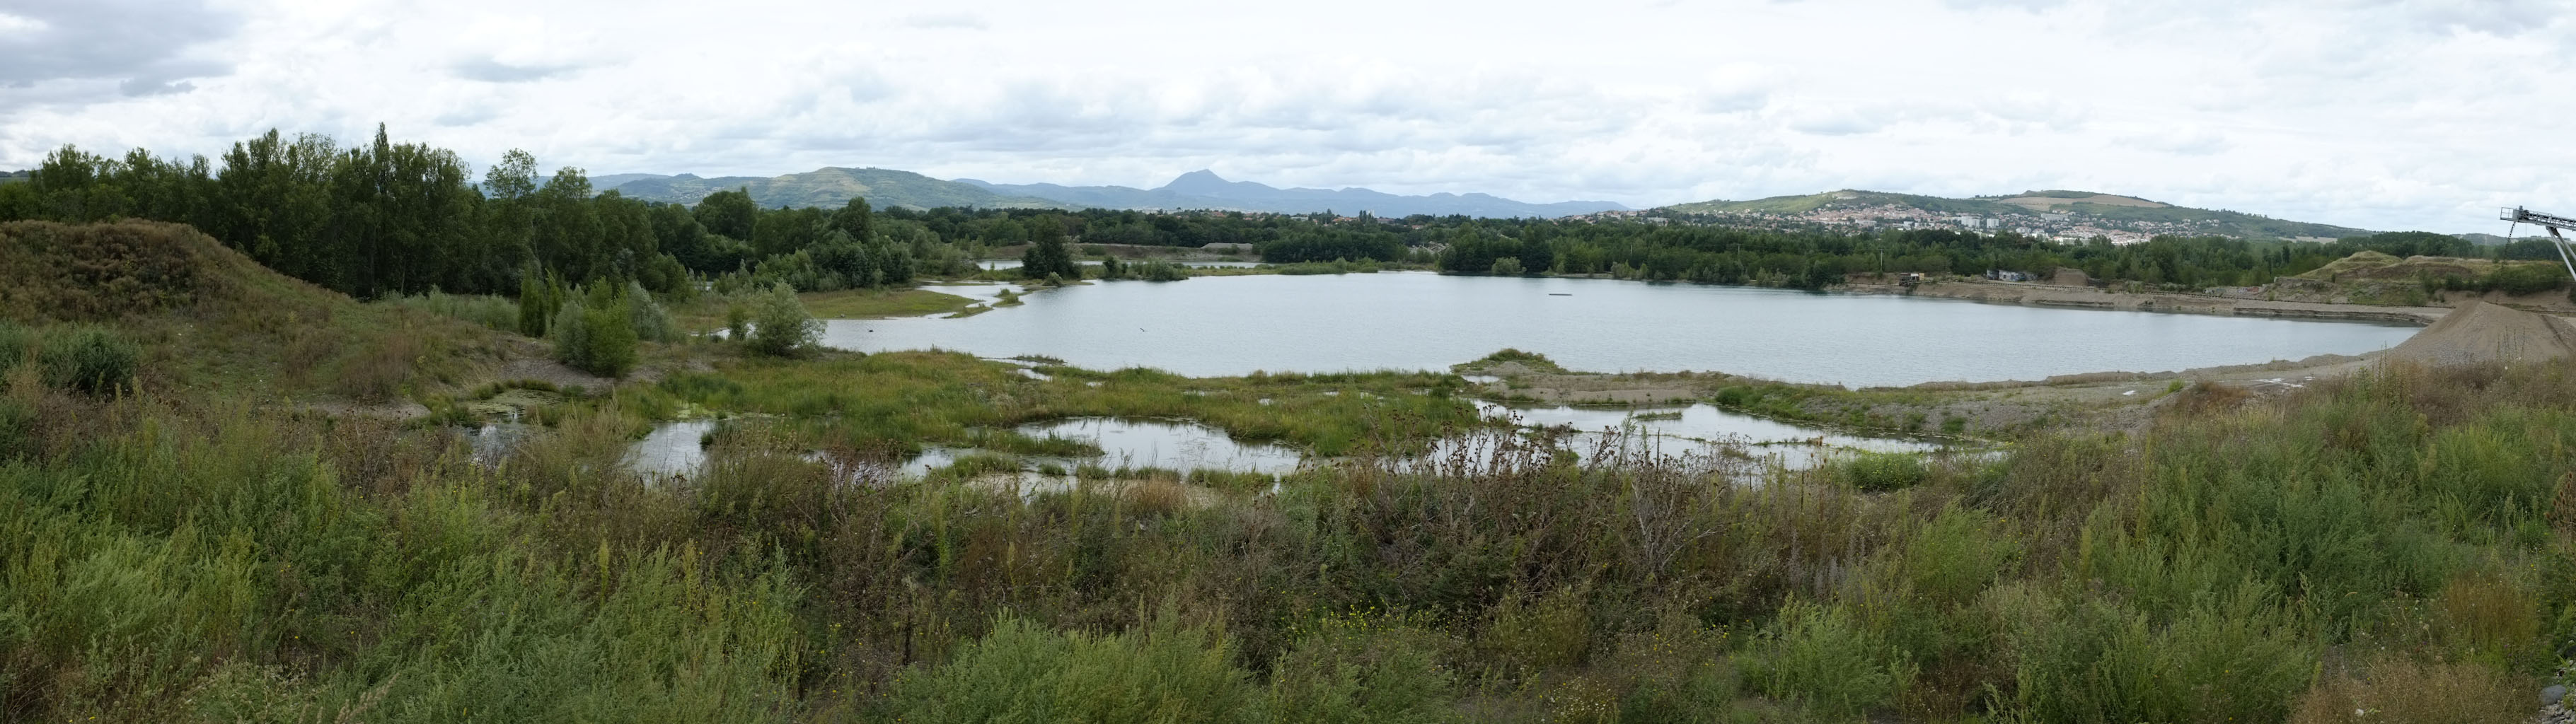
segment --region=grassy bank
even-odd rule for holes
[[[2032,431],[2002,459],[1869,458],[1740,483],[1704,467],[1646,458],[1590,465],[1511,437],[1470,465],[1414,465],[1365,453],[1476,426],[1450,375],[1407,373],[1190,379],[1145,370],[1087,371],[1038,362],[1048,381],[950,352],[762,358],[719,344],[654,349],[704,367],[560,401],[527,442],[480,466],[453,428],[267,405],[270,388],[185,381],[279,361],[196,361],[210,330],[251,322],[210,291],[269,279],[243,268],[153,307],[102,310],[8,297],[21,363],[0,372],[0,600],[0,720],[77,722],[966,721],[1823,722],[2522,721],[2576,623],[2576,375],[2561,366],[2385,368],[2267,398],[2193,387],[2134,436]],[[807,449],[948,443],[1021,421],[1090,414],[1187,416],[1253,437],[1356,455],[1351,465],[1284,476],[1277,488],[1159,476],[1131,487],[1029,494],[968,484],[851,485]],[[640,425],[688,405],[750,419],[754,444],[715,444],[703,473],[684,483],[647,484],[619,462]],[[45,373],[47,346],[101,329],[137,348],[131,389]],[[407,311],[310,294],[315,315],[278,333],[395,338]],[[422,349],[403,384],[434,384],[440,366],[480,364],[459,346]],[[516,344],[478,326],[438,319],[417,323],[473,344]],[[274,389],[329,395],[321,378],[277,378]],[[0,255],[47,248],[0,227]]]

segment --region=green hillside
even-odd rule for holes
[[[855,196],[867,198],[873,206],[1013,208],[1067,208],[1064,204],[1035,198],[1001,195],[974,185],[936,179],[912,172],[888,169],[827,167],[813,171],[772,177],[727,177],[705,178],[689,175],[641,178],[613,187],[625,196],[653,201],[691,204],[716,191],[745,188],[762,207],[839,207]]]
[[[2189,208],[2133,197],[2074,190],[2042,190],[2007,196],[1952,198],[1849,189],[1801,196],[1783,196],[1745,201],[1716,200],[1667,206],[1671,212],[1691,214],[1763,214],[1794,217],[1881,207],[1915,209],[1938,215],[1970,215],[1998,218],[2006,228],[2031,228],[2047,231],[2063,231],[2085,226],[2153,233],[2170,233],[2262,239],[2333,238],[2368,235],[2368,230],[2324,224],[2289,221],[2232,211]]]
[[[1979,214],[2002,214],[2020,212],[2018,208],[1980,199],[1958,199],[1895,193],[1845,189],[1837,191],[1797,196],[1781,196],[1745,201],[1716,200],[1675,205],[1667,208],[1677,212],[1710,214],[1735,213],[1804,214],[1820,210],[1855,209],[1877,206],[1901,206],[1942,213]]]

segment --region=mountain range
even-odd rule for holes
[[[593,188],[640,199],[691,204],[713,192],[743,187],[761,207],[841,206],[852,196],[864,196],[875,206],[1015,208],[1213,210],[1284,213],[1332,212],[1397,217],[1419,214],[1488,217],[1558,217],[1627,208],[1606,200],[1529,203],[1478,193],[1406,196],[1359,188],[1336,189],[1278,188],[1254,182],[1228,181],[1205,169],[1185,174],[1153,190],[1119,186],[1066,186],[1054,184],[996,184],[970,179],[944,181],[904,170],[829,167],[809,172],[770,177],[733,176],[708,178],[693,175],[611,174],[591,178]]]
[[[974,179],[943,180],[908,171],[876,168],[830,167],[773,177],[636,174],[608,174],[591,178],[594,188],[640,199],[688,204],[717,191],[743,188],[763,207],[838,207],[854,197],[865,197],[875,206],[1244,211],[1248,212],[1370,214],[1392,218],[1418,214],[1506,218],[1554,218],[1629,209],[1608,201],[1523,202],[1482,193],[1397,195],[1361,188],[1280,188],[1254,182],[1227,180],[1208,170],[1188,172],[1157,188],[992,183]],[[1756,224],[1761,219],[1866,227],[1861,219],[1917,217],[1935,223],[1963,216],[1995,220],[1996,226],[2050,235],[2083,237],[2103,230],[2135,235],[2209,234],[2258,239],[2327,239],[2369,234],[2365,229],[2291,221],[2232,211],[2190,208],[2134,197],[2085,191],[2047,190],[2008,195],[1955,198],[1859,190],[1840,191],[1740,201],[1714,200],[1661,206],[1657,213],[1738,216]]]
[[[994,184],[972,179],[957,180],[1003,194],[1051,199],[1082,207],[1157,209],[1208,209],[1281,213],[1308,213],[1328,211],[1349,215],[1365,212],[1381,217],[1461,215],[1492,218],[1550,218],[1629,208],[1608,201],[1522,202],[1480,193],[1403,196],[1361,188],[1326,189],[1274,187],[1249,181],[1229,181],[1206,169],[1183,174],[1164,186],[1149,190],[1120,186],[1064,186],[1053,184]]]

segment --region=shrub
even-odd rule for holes
[[[813,318],[800,302],[792,289],[784,285],[773,285],[772,289],[756,301],[755,325],[749,339],[753,350],[775,356],[790,356],[798,354],[815,344],[823,330],[823,324]]]
[[[1514,276],[1523,275],[1525,271],[1521,260],[1515,257],[1504,257],[1496,260],[1491,266],[1490,273],[1499,276]]]
[[[1492,621],[1484,633],[1479,645],[1497,662],[1515,667],[1518,674],[1534,674],[1545,668],[1572,665],[1580,662],[1587,652],[1590,641],[1590,616],[1584,595],[1573,589],[1564,589],[1542,597],[1509,598],[1494,612]]]
[[[549,327],[549,334],[555,338],[557,360],[599,376],[622,378],[636,363],[636,335],[624,297],[612,287],[594,287],[589,294],[573,294],[563,303]]]
[[[33,406],[13,395],[5,394],[6,380],[0,380],[0,463],[20,455],[36,453],[38,446],[36,430],[37,411]]]
[[[1140,279],[1148,281],[1177,281],[1189,279],[1191,275],[1186,265],[1160,260],[1132,265],[1129,273]]]
[[[1914,669],[1898,660],[1883,640],[1843,607],[1794,600],[1782,608],[1776,620],[1755,647],[1744,667],[1749,684],[1772,696],[1803,700],[1818,708],[1841,713],[1855,713],[1887,705],[1910,683]]]
[[[738,301],[727,305],[725,316],[725,327],[728,340],[739,341],[747,338],[751,320],[751,315],[749,309]]]
[[[1383,723],[1443,721],[1454,677],[1440,662],[1448,640],[1432,631],[1389,621],[1352,617],[1322,620],[1275,661],[1268,696],[1272,719],[1283,722],[1328,722]]]
[[[2483,572],[2456,577],[2446,585],[2433,603],[2440,636],[2456,651],[2474,660],[2507,665],[2520,664],[2541,642],[2541,605],[2512,581],[2491,573]]]
[[[2121,602],[2097,597],[2057,603],[2030,596],[1998,613],[2007,626],[2018,694],[2032,719],[2042,721],[2280,721],[2297,694],[2310,685],[2316,653],[2299,640],[2303,624],[2278,606],[2278,591],[2250,580],[2228,593],[2205,592],[2169,622],[2154,623],[2148,614]]]
[[[397,296],[387,301],[396,306],[460,320],[501,331],[518,331],[522,329],[521,309],[518,304],[504,297],[485,295],[450,295],[434,289],[425,295]]]
[[[132,380],[139,358],[139,349],[134,342],[108,329],[92,325],[77,325],[57,329],[45,336],[38,355],[47,383],[54,386],[95,394],[111,393],[123,388]]]
[[[20,364],[27,362],[38,338],[34,331],[6,320],[0,320],[0,378],[3,378]]]
[[[412,375],[416,362],[424,356],[424,346],[419,336],[399,332],[382,336],[359,353],[342,360],[334,372],[330,385],[333,391],[359,400],[378,401],[391,399]]]
[[[630,325],[636,337],[641,340],[665,343],[677,340],[680,335],[677,325],[649,291],[638,283],[630,281],[625,294],[625,301],[628,308]]]
[[[1845,479],[1860,490],[1875,491],[1889,491],[1913,486],[1928,477],[1928,470],[1918,456],[1905,453],[1865,453],[1844,463],[1842,468]]]
[[[1183,626],[1167,614],[1144,631],[1102,635],[1053,631],[1019,618],[1002,618],[990,633],[963,648],[945,665],[908,672],[896,681],[890,693],[902,721],[924,724],[955,722],[1211,722],[1252,721],[1254,695],[1247,673],[1233,666],[1225,638],[1207,630]]]
[[[2503,264],[2489,274],[2483,282],[2487,288],[2511,295],[2525,295],[2556,289],[2569,284],[2570,280],[2561,267],[2537,263]]]
[[[2301,696],[2288,721],[2298,724],[2332,724],[2374,722],[2403,722],[2429,724],[2514,724],[2524,721],[2532,714],[2528,693],[2534,688],[2518,677],[2470,663],[2423,663],[2400,658],[2376,663],[2357,673],[2340,673],[2322,681]]]

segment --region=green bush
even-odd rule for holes
[[[549,327],[549,334],[556,339],[556,359],[577,368],[604,377],[623,377],[637,362],[636,337],[626,299],[615,288],[602,285],[585,294],[572,294],[559,309]]]
[[[2160,623],[2125,603],[2098,597],[2059,602],[2024,589],[1997,608],[1998,619],[2005,622],[2021,704],[2033,720],[2111,722],[2156,721],[2281,721],[2295,697],[2309,686],[2316,662],[2314,649],[2297,641],[2304,625],[2277,607],[2278,591],[2250,581],[2226,592],[2206,591],[2170,621]]]
[[[1857,488],[1869,491],[1886,491],[1906,488],[1921,482],[1928,476],[1928,470],[1918,455],[1904,453],[1865,453],[1844,463],[1842,467],[1845,478]]]
[[[1172,262],[1156,260],[1132,265],[1128,273],[1137,278],[1148,281],[1177,281],[1189,279],[1191,275],[1188,268],[1184,265]]]
[[[1274,663],[1268,697],[1272,720],[1283,722],[1349,722],[1367,724],[1447,721],[1455,718],[1446,711],[1455,677],[1440,663],[1448,641],[1436,632],[1394,622],[1353,617],[1322,620]]]
[[[757,307],[749,340],[753,350],[776,356],[793,356],[815,345],[824,327],[804,308],[792,289],[784,285],[774,285],[769,292],[756,301]]]
[[[725,321],[726,340],[740,341],[747,338],[751,322],[751,314],[748,308],[739,302],[729,304],[726,308]]]
[[[37,413],[31,406],[13,396],[0,394],[0,463],[17,456],[36,452],[35,424]],[[5,381],[0,381],[0,388],[5,388]]]
[[[450,295],[434,289],[424,295],[397,296],[387,300],[393,305],[468,322],[501,331],[518,331],[522,329],[521,308],[517,303],[504,297],[488,295]]]
[[[648,290],[638,283],[630,281],[626,289],[625,300],[630,316],[630,325],[636,337],[641,340],[665,343],[676,341],[680,336],[678,326]]]
[[[2504,264],[2487,275],[2483,282],[2487,288],[2513,295],[2524,295],[2556,289],[2569,284],[2570,279],[2562,266],[2537,263]]]
[[[56,329],[45,335],[38,356],[47,383],[54,386],[96,394],[111,393],[123,388],[133,379],[140,355],[139,348],[134,342],[111,330],[93,325],[78,325]]]
[[[38,338],[34,331],[20,325],[0,319],[0,379],[4,377],[19,365],[27,361]]]
[[[1054,631],[1020,618],[1001,618],[990,633],[966,646],[944,665],[907,672],[892,686],[891,699],[902,721],[924,724],[1003,722],[1061,722],[1067,724],[1114,724],[1128,722],[1256,722],[1255,693],[1247,673],[1231,665],[1229,647],[1221,635],[1175,623],[1168,614],[1144,631],[1101,635]]]
[[[1802,700],[1820,709],[1841,713],[1858,713],[1890,704],[1910,683],[1915,671],[1845,607],[1793,600],[1783,608],[1743,665],[1747,680],[1753,687],[1775,697]]]

